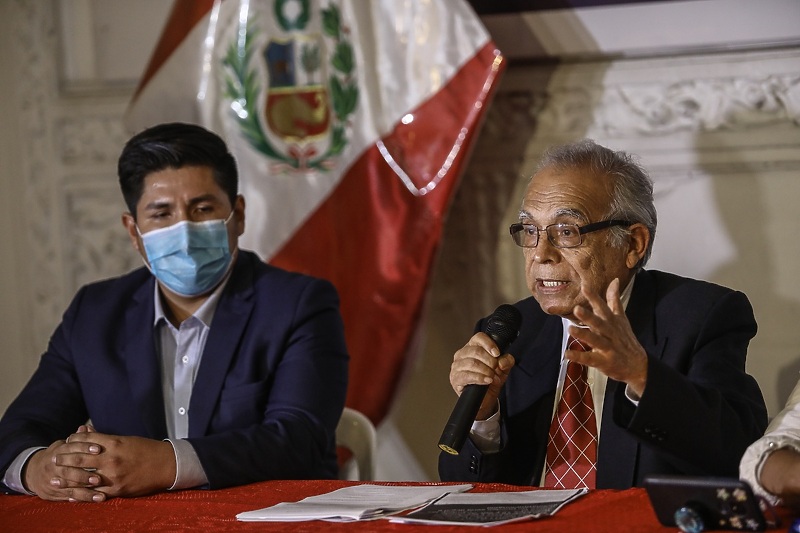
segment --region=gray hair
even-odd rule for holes
[[[554,168],[562,170],[568,168],[584,168],[591,171],[596,177],[609,176],[612,180],[612,186],[610,210],[607,219],[621,219],[645,225],[650,233],[650,240],[644,255],[636,269],[641,269],[646,263],[651,255],[656,232],[657,216],[653,198],[653,184],[644,168],[637,163],[632,155],[622,151],[614,151],[600,145],[589,139],[549,148],[545,153],[539,163],[534,174],[546,168]],[[615,226],[610,229],[610,245],[621,246],[629,233],[625,227]]]

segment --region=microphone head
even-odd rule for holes
[[[505,352],[508,346],[517,338],[521,324],[522,318],[520,311],[512,305],[508,304],[501,304],[490,316],[487,321],[484,332],[491,337],[501,352]]]

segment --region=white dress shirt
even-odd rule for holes
[[[798,381],[783,410],[770,422],[763,437],[756,441],[747,448],[740,462],[740,478],[750,484],[756,494],[765,498],[773,505],[780,504],[780,498],[766,490],[760,483],[761,470],[767,457],[773,452],[782,448],[790,448],[800,453],[800,381]]]
[[[161,361],[161,378],[168,437],[175,453],[176,463],[176,478],[169,490],[184,489],[206,484],[208,480],[194,449],[189,442],[183,439],[188,437],[189,408],[192,391],[208,334],[221,294],[229,278],[230,272],[195,313],[183,321],[177,328],[168,321],[163,310],[158,283],[155,288],[154,303],[155,308],[154,329],[156,334],[158,355]]]

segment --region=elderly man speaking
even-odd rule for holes
[[[745,372],[747,347],[757,328],[752,308],[745,294],[716,285],[643,268],[650,255],[657,228],[651,180],[626,152],[615,152],[587,140],[548,150],[527,187],[517,222],[510,227],[511,237],[523,250],[527,283],[532,296],[515,304],[522,316],[520,334],[502,355],[480,321],[472,338],[454,354],[449,381],[458,395],[469,384],[489,385],[466,442],[458,455],[442,452],[438,466],[441,479],[565,488],[625,488],[641,485],[645,476],[657,474],[737,476],[739,461],[746,447],[763,433],[767,423],[767,410],[757,382]]]

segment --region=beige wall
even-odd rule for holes
[[[446,382],[452,353],[468,339],[476,319],[492,311],[500,303],[525,296],[519,252],[510,243],[505,230],[519,202],[519,190],[545,145],[586,136],[639,154],[655,179],[660,222],[652,266],[721,283],[744,291],[752,300],[761,329],[751,348],[749,368],[762,384],[771,414],[776,413],[800,371],[800,329],[791,324],[800,307],[800,249],[794,236],[800,213],[792,204],[800,194],[800,49],[795,45],[769,49],[738,46],[735,51],[699,54],[702,49],[676,51],[640,58],[575,57],[559,65],[515,65],[505,76],[451,210],[434,275],[420,356],[411,361],[390,420],[381,429],[379,476],[384,479],[436,479],[437,439],[456,399]],[[4,409],[28,378],[72,294],[83,283],[122,272],[139,264],[118,224],[122,205],[115,183],[115,160],[126,136],[120,121],[137,76],[161,24],[152,22],[167,14],[166,2],[113,0],[0,0],[0,215],[0,339],[0,409]],[[109,32],[121,20],[138,31]]]

